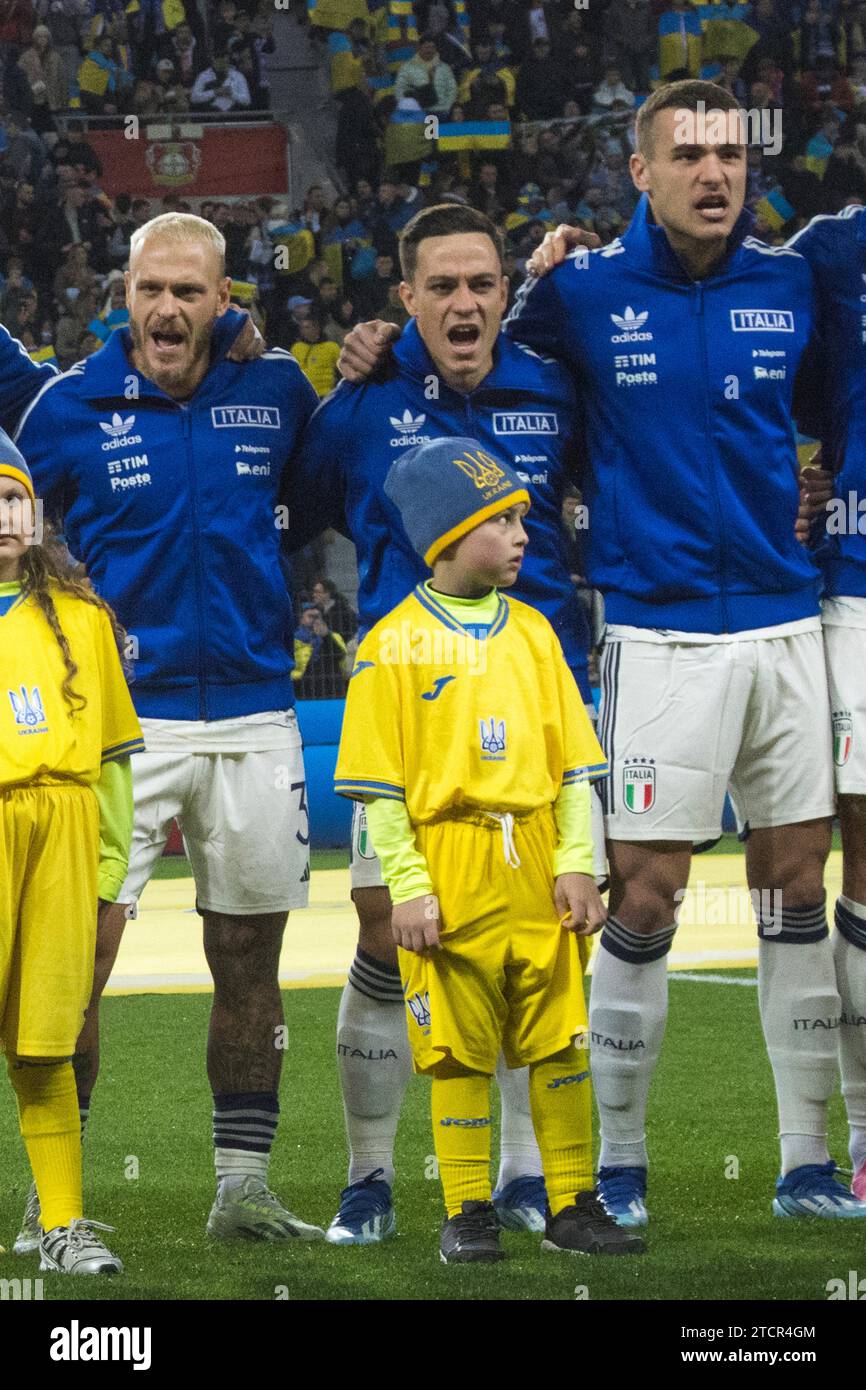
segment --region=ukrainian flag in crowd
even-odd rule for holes
[[[730,3],[726,0],[708,0],[708,2],[694,8],[700,19],[703,33],[703,60],[727,57],[743,59],[758,40],[759,35],[749,22],[751,15],[751,4]]]
[[[366,0],[307,0],[307,7],[310,23],[314,26],[339,30],[347,29],[352,20],[357,19],[367,20],[368,14]]]
[[[54,346],[50,344],[34,348],[29,351],[28,356],[38,365],[48,363],[53,366],[59,368],[59,364],[56,355]]]
[[[420,110],[395,110],[385,131],[384,149],[386,165],[398,165],[422,160],[430,151],[431,145],[426,133],[430,129],[436,127],[426,125],[426,114]]]
[[[315,243],[313,235],[308,229],[296,232],[286,231],[277,233],[273,238],[273,246],[285,248],[286,256],[281,256],[276,268],[278,273],[284,275],[295,275],[306,267],[315,255]]]
[[[161,0],[161,15],[165,30],[170,31],[186,21],[185,5],[182,0]],[[125,7],[125,14],[130,15],[138,13],[142,9],[141,0],[131,0]],[[155,9],[153,0],[146,0],[146,8]]]
[[[807,169],[823,179],[833,147],[823,134],[819,132],[809,142],[806,148],[806,156],[805,161]]]
[[[330,89],[332,94],[336,94],[351,87],[364,85],[364,68],[363,61],[355,56],[350,39],[343,32],[333,31],[329,35],[327,44],[330,67]]]
[[[98,96],[104,96],[109,89],[113,92],[116,84],[114,79],[115,65],[113,61],[94,49],[80,63],[77,75],[78,91]]]
[[[765,223],[775,231],[779,230],[796,215],[796,210],[786,199],[780,189],[773,189],[755,205],[755,212]]]
[[[438,129],[437,146],[439,153],[466,150],[499,150],[509,148],[511,143],[511,126],[509,121],[466,121],[462,122],[440,122]]]
[[[659,21],[659,75],[664,79],[672,72],[683,69],[692,77],[697,77],[700,70],[702,49],[702,29],[699,15],[693,10],[683,14],[669,12],[661,15]]]

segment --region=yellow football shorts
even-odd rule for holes
[[[99,807],[91,787],[72,783],[56,784],[0,789],[0,1047],[24,1057],[72,1057],[92,987],[95,953],[99,850]]]
[[[501,1050],[512,1069],[546,1058],[567,1047],[576,1036],[588,1032],[582,977],[589,953],[588,942],[561,928],[553,898],[554,882],[552,864],[557,831],[551,806],[514,820],[510,847],[507,827],[481,813],[416,827],[417,846],[427,861],[440,906],[440,949],[423,955],[399,950],[399,961],[408,1013],[408,1028],[416,1072],[428,1071],[447,1058],[478,1072],[493,1074]]]

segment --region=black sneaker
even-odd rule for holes
[[[443,1263],[496,1262],[506,1257],[499,1247],[500,1223],[492,1201],[465,1201],[462,1206],[462,1213],[445,1220],[443,1225],[440,1243],[440,1257]]]
[[[597,1190],[576,1193],[574,1204],[563,1209],[555,1216],[548,1217],[541,1249],[545,1251],[563,1251],[574,1253],[617,1255],[631,1255],[646,1252],[645,1241],[630,1229],[619,1226],[599,1199]]]

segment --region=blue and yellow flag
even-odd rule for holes
[[[823,179],[831,155],[833,151],[833,146],[820,131],[809,142],[806,148],[805,164],[807,169]]]
[[[339,30],[347,29],[352,20],[357,19],[367,20],[368,14],[366,0],[307,0],[307,9],[310,22],[314,26]]]
[[[796,210],[785,198],[780,189],[773,189],[755,205],[755,212],[765,223],[775,231],[779,230],[796,215]]]
[[[699,14],[692,11],[684,14],[666,13],[661,15],[659,21],[659,70],[661,78],[665,79],[672,72],[685,69],[691,77],[698,77],[702,59],[702,29]]]
[[[745,4],[727,3],[727,0],[709,0],[709,2],[695,7],[695,11],[700,20],[703,34],[703,57],[705,61],[717,58],[732,57],[743,59],[758,40],[758,32],[748,23],[751,13],[751,5]]]
[[[479,121],[467,121],[465,122],[439,122],[437,145],[439,153],[464,150],[496,150],[509,148],[511,143],[511,122]]]
[[[396,165],[418,161],[424,158],[431,150],[431,142],[426,132],[435,130],[435,124],[427,125],[425,112],[418,110],[401,111],[397,109],[393,114],[385,131],[384,148],[386,165]]]

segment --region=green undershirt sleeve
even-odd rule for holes
[[[428,867],[416,844],[414,830],[404,802],[382,797],[368,801],[366,807],[368,826],[374,849],[381,863],[382,873],[395,905],[434,893]]]
[[[115,903],[127,873],[133,823],[133,797],[131,761],[128,756],[119,760],[106,761],[102,766],[100,777],[93,787],[99,807],[99,852],[98,891],[100,899]]]
[[[554,810],[558,836],[554,859],[554,876],[572,872],[593,876],[593,853],[591,829],[591,797],[593,793],[589,782],[578,782],[563,786],[555,803]]]

